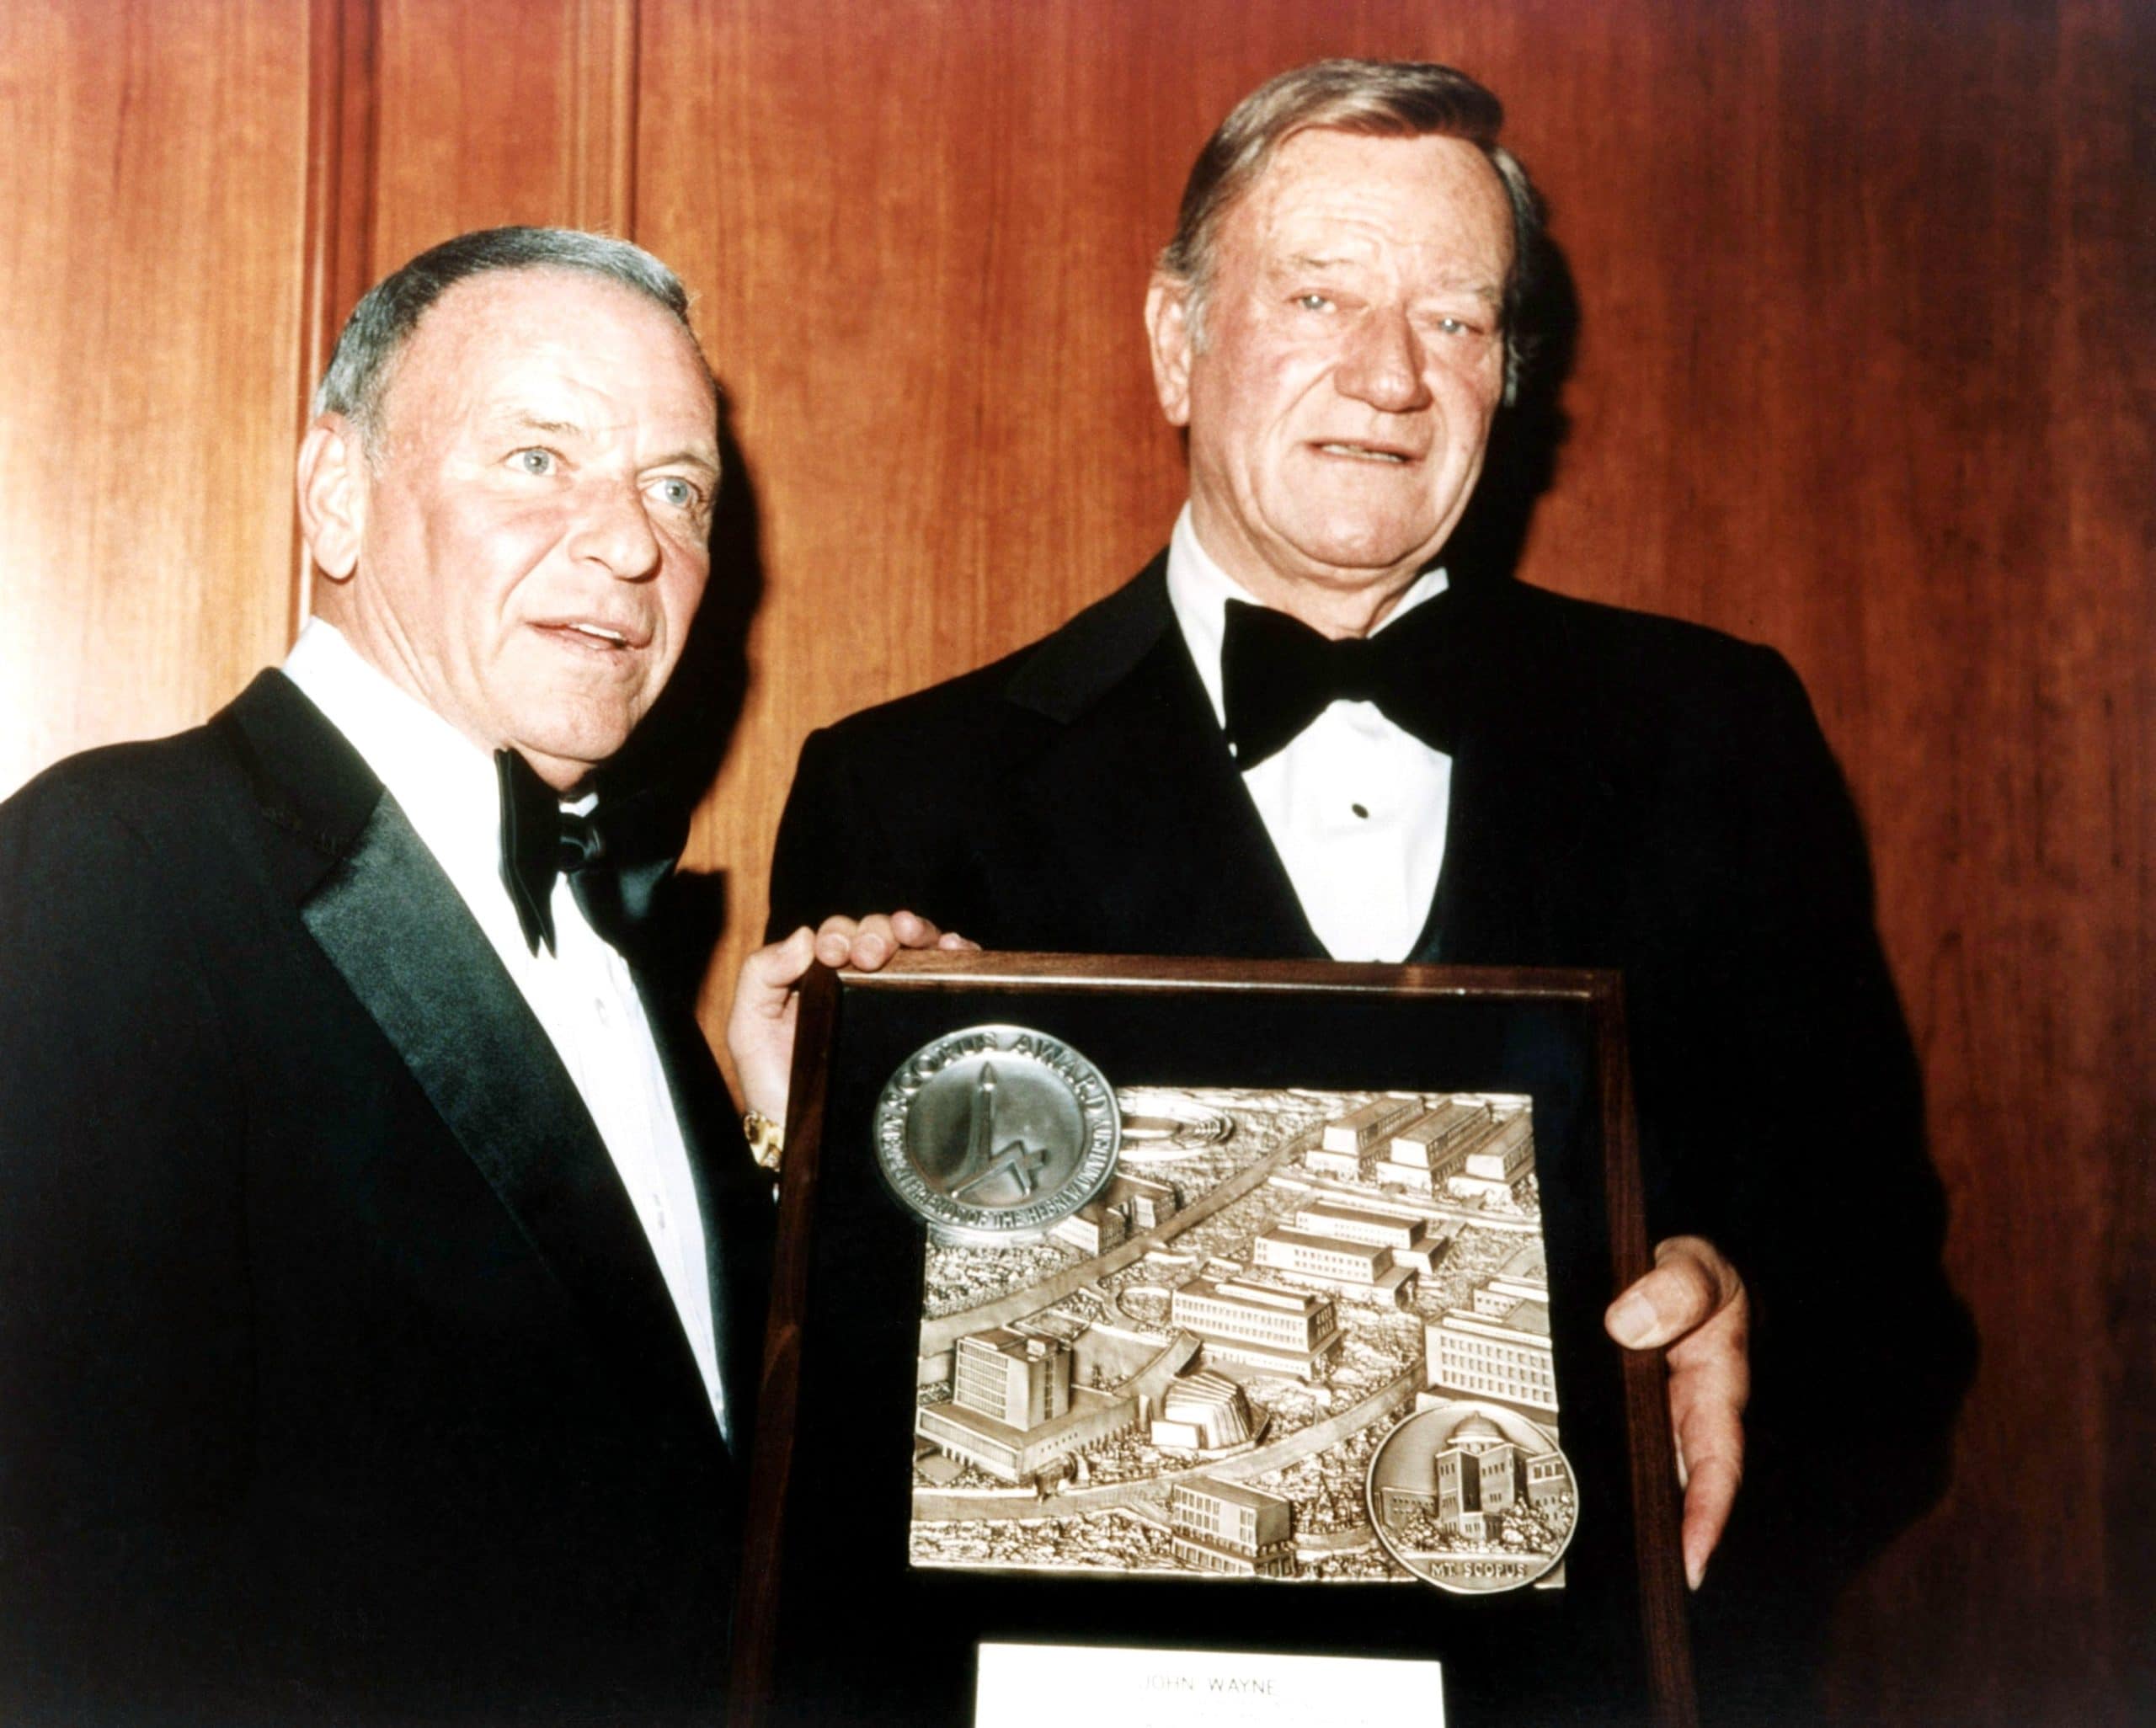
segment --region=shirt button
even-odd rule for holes
[[[611,1027],[613,1016],[607,1002],[603,997],[594,998],[593,1008],[595,1018],[601,1027]]]

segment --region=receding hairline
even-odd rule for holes
[[[360,429],[369,443],[388,435],[396,391],[411,354],[427,335],[445,306],[459,307],[491,284],[506,284],[514,279],[546,278],[607,293],[645,309],[665,324],[686,349],[710,397],[713,411],[713,450],[717,450],[716,424],[723,395],[699,340],[684,317],[641,289],[603,272],[549,260],[492,266],[450,282],[424,307],[382,361],[371,384],[371,413]],[[576,430],[573,423],[557,423],[514,409],[509,418],[520,418],[536,429]]]
[[[430,310],[461,283],[486,275],[547,269],[613,282],[659,307],[687,333],[707,382],[723,400],[690,322],[691,296],[678,275],[659,259],[632,242],[589,230],[511,226],[462,232],[424,250],[377,281],[360,298],[346,320],[313,393],[314,412],[339,413],[360,430],[363,443],[371,443],[378,428],[380,398],[399,355]]]

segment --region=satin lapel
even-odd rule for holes
[[[595,1127],[546,1034],[452,886],[392,798],[382,797],[343,862],[300,908],[307,927],[399,1054],[464,1150],[563,1286],[601,1322],[601,1331],[643,1363],[670,1360],[708,1416],[709,1405],[676,1313],[639,1223]]]
[[[352,746],[281,672],[264,669],[212,723],[246,776],[264,824],[264,861],[271,886],[295,905],[301,904],[349,851],[384,796],[382,785]]]
[[[1086,703],[1000,788],[1005,825],[992,842],[989,880],[1019,885],[1003,909],[1010,928],[1037,931],[1041,946],[1097,950],[1104,929],[1135,952],[1321,957],[1323,954],[1239,775],[1163,595],[1159,608],[1165,624],[1129,669]]]

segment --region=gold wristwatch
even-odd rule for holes
[[[784,1139],[782,1124],[751,1108],[743,1117],[743,1130],[751,1157],[762,1168],[775,1173],[780,1169]]]

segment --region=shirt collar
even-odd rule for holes
[[[1170,541],[1166,578],[1170,602],[1218,722],[1225,724],[1221,664],[1227,600],[1233,599],[1253,605],[1263,604],[1230,576],[1203,548],[1193,527],[1190,506],[1186,503],[1176,522]],[[1443,566],[1434,566],[1420,574],[1376,628],[1380,632],[1412,609],[1445,590],[1449,579]]]
[[[335,627],[319,618],[310,619],[283,664],[283,671],[345,737],[379,777],[414,828],[476,912],[499,899],[504,914],[514,915],[499,883],[499,791],[491,755],[364,659]]]

